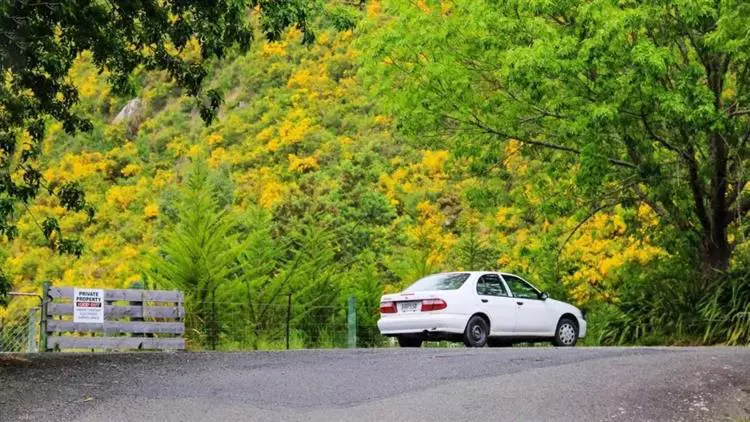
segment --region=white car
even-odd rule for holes
[[[424,340],[440,340],[463,341],[468,347],[495,347],[511,345],[515,342],[550,341],[557,346],[573,347],[579,338],[586,337],[587,324],[581,311],[574,306],[551,298],[521,278],[512,274],[493,272],[454,272],[435,274],[422,278],[400,293],[384,295],[381,300],[378,327],[382,335],[396,337],[401,347],[420,347]]]

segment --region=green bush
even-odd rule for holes
[[[722,275],[710,278],[698,271],[685,271],[686,266],[678,265],[664,268],[626,284],[619,304],[610,310],[608,315],[601,315],[602,327],[599,336],[601,343],[606,345],[619,344],[655,345],[668,344],[723,344],[734,345],[750,343],[750,271],[745,265],[739,265]]]
[[[717,282],[711,293],[702,300],[699,306],[699,313],[704,322],[702,342],[711,344],[720,343],[732,345],[750,344],[750,268],[744,267],[729,272]]]

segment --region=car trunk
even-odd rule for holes
[[[405,292],[383,295],[381,302],[394,302],[396,305],[398,310],[398,314],[411,313],[417,313],[422,311],[422,302],[428,300],[440,299],[450,304],[450,299],[455,296],[456,292],[455,290],[438,290],[434,291]]]

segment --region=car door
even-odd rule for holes
[[[524,280],[519,277],[509,274],[501,274],[509,288],[514,300],[516,308],[516,314],[514,334],[520,336],[545,336],[554,334],[555,326],[556,322],[551,321],[551,310],[545,300],[542,299],[541,292]]]
[[[516,305],[514,299],[510,297],[504,284],[501,278],[498,274],[489,273],[481,276],[477,281],[476,288],[478,308],[488,315],[490,319],[490,331],[492,336],[507,336],[512,335],[515,326],[516,310]]]

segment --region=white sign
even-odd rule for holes
[[[74,288],[74,322],[79,323],[104,323],[104,290],[100,289],[84,289]]]

